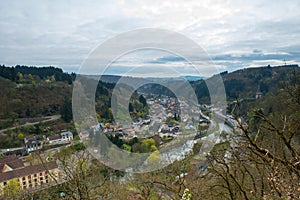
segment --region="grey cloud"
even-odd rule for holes
[[[294,59],[299,58],[300,53],[289,54],[285,54],[279,53],[280,54],[272,53],[267,54],[261,53],[255,53],[251,54],[246,54],[236,55],[228,54],[220,55],[213,57],[213,60],[220,60],[233,61],[238,60],[242,61],[267,60],[277,60],[290,59]]]
[[[300,2],[296,0],[286,1],[263,1],[258,0],[234,2],[213,1],[209,7],[212,13],[198,12],[205,11],[197,1],[193,1],[184,4],[184,8],[172,10],[172,6],[163,7],[168,9],[162,9],[159,1],[148,4],[131,1],[121,4],[116,1],[55,1],[33,1],[0,1],[0,64],[57,65],[68,71],[77,68],[88,55],[90,51],[105,40],[125,31],[139,28],[150,27],[166,28],[182,32],[202,45],[220,68],[234,69],[271,62],[278,63],[284,59],[293,62],[300,62],[300,15],[299,10]],[[136,63],[140,64],[175,65],[186,62],[183,58],[161,54],[150,57],[146,53],[142,58],[130,56],[120,60],[120,65],[124,64],[128,65]],[[182,6],[182,2],[173,1]],[[191,10],[191,14],[187,14],[186,10]],[[179,13],[177,17],[172,15]],[[169,38],[170,43],[174,42]],[[191,49],[190,54],[194,53]]]
[[[160,62],[160,64],[164,63],[177,62],[187,62],[184,58],[177,56],[170,56],[166,57],[161,57],[154,60],[148,61],[148,63],[154,63],[152,64],[156,63],[159,64]]]

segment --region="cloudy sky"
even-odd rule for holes
[[[29,1],[0,1],[0,64],[4,64],[9,66],[19,64],[41,66],[46,66],[50,65],[60,67],[69,72],[77,72],[84,61],[92,51],[104,41],[126,31],[142,28],[161,28],[178,32],[193,40],[205,50],[220,71],[228,70],[232,71],[236,69],[247,67],[254,67],[268,65],[282,65],[286,62],[288,64],[300,64],[300,0],[217,0],[163,1],[159,0],[145,1],[106,0],[88,1],[62,1],[58,0],[44,1]],[[125,66],[146,65],[151,68],[155,65],[181,68],[184,64],[184,60],[166,52],[141,51],[128,54],[118,59],[115,70],[112,66],[110,73],[121,73],[120,67]],[[185,74],[194,74],[191,70],[179,72]],[[203,72],[204,77],[211,74]]]

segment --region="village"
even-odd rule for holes
[[[20,189],[28,192],[42,189],[61,182],[65,181],[65,176],[60,166],[59,162],[53,159],[53,155],[57,154],[62,147],[68,147],[81,144],[90,139],[92,134],[100,131],[104,134],[114,143],[116,138],[125,143],[132,140],[141,141],[152,138],[159,141],[159,146],[163,145],[171,141],[177,137],[193,137],[198,138],[206,135],[207,131],[215,129],[217,125],[210,117],[213,110],[216,111],[211,105],[201,105],[197,107],[189,107],[185,101],[173,97],[149,95],[145,94],[149,108],[149,114],[144,118],[134,118],[129,126],[123,127],[115,123],[99,123],[95,126],[91,127],[89,131],[83,131],[78,134],[80,140],[74,140],[74,134],[69,131],[62,131],[58,134],[46,136],[47,135],[33,135],[24,137],[24,144],[23,148],[9,149],[2,151],[2,158],[0,158],[0,188],[4,188],[8,184],[14,182],[20,185]],[[131,147],[127,150],[132,151]]]
[[[172,97],[159,95],[159,96],[143,94],[147,97],[147,103],[149,106],[149,114],[144,118],[134,118],[129,126],[123,126],[117,123],[99,123],[91,128],[91,131],[83,131],[79,133],[79,136],[82,141],[88,140],[91,134],[95,134],[99,131],[103,133],[110,138],[117,138],[123,141],[128,141],[136,138],[143,139],[155,137],[159,137],[162,144],[171,141],[173,138],[183,136],[194,136],[204,134],[208,129],[212,129],[215,127],[215,123],[211,123],[210,117],[204,114],[199,107],[189,107],[184,101],[180,101],[176,98]],[[211,109],[206,109],[205,112],[209,114]],[[203,105],[203,108],[211,108],[210,106]],[[182,112],[183,109],[186,112]]]

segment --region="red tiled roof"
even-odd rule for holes
[[[6,156],[2,158],[0,158],[0,163],[5,163],[12,160],[14,160],[18,157],[15,155],[10,155]]]
[[[26,176],[33,174],[38,173],[49,170],[52,170],[58,167],[55,161],[51,161],[53,162],[44,163],[44,166],[43,164],[32,166],[30,166],[22,168],[7,172],[3,173],[0,173],[0,182],[2,182],[7,181],[12,179],[21,177]]]
[[[56,140],[61,139],[61,136],[58,134],[51,136],[48,137],[49,140]]]

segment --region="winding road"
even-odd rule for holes
[[[27,123],[20,125],[18,127],[28,126],[29,125],[33,125],[37,124],[41,122],[45,122],[58,120],[61,116],[62,115],[54,115],[52,116],[47,116],[43,117],[44,119],[39,121]],[[16,128],[17,126],[12,126],[14,127],[10,127],[5,129],[1,129],[0,132],[1,133],[2,133],[10,129],[11,130],[17,129]]]

